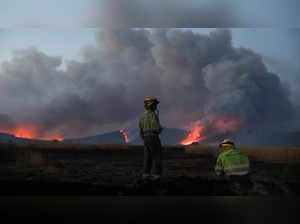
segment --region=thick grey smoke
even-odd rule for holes
[[[0,114],[0,133],[3,133],[12,132],[15,128],[16,127],[15,124],[10,116],[6,114]]]
[[[244,120],[239,130],[247,134],[249,130],[273,131],[277,129],[294,118],[294,109],[289,100],[289,90],[281,81],[277,75],[268,71],[263,63],[261,56],[248,49],[234,48],[231,42],[231,31],[220,29],[205,35],[174,29],[142,30],[134,29],[114,30],[102,29],[97,34],[98,46],[87,46],[82,49],[82,61],[68,61],[66,71],[57,70],[62,62],[62,58],[49,56],[35,49],[20,50],[15,52],[14,58],[10,61],[3,64],[0,76],[0,92],[2,113],[10,114],[16,124],[26,122],[38,126],[41,137],[58,134],[64,137],[74,137],[95,134],[105,125],[116,123],[137,125],[136,120],[143,111],[143,100],[145,96],[153,95],[158,97],[161,102],[160,107],[161,121],[165,126],[186,127],[198,121],[204,122],[210,118],[221,117]]]
[[[213,0],[162,0],[98,0],[95,6],[94,10],[91,14],[88,25],[91,26],[111,28],[130,27],[157,27],[155,28],[178,27],[183,28],[200,27],[204,28],[211,27],[271,27],[269,26],[299,27],[299,13],[300,6],[299,1],[295,0],[284,1],[278,0],[254,0],[250,1],[230,0],[223,1]]]
[[[0,5],[6,11],[0,14],[0,27],[32,27],[30,28],[51,27],[97,27],[108,28],[149,27],[182,27],[195,27],[199,28],[216,27],[287,27],[299,27],[300,18],[299,13],[300,5],[298,0],[253,0],[249,1],[233,0],[97,0],[75,1],[68,0],[52,1],[47,1],[29,0],[25,1],[9,0],[2,0]]]
[[[148,27],[220,27],[241,26],[241,24],[236,16],[235,9],[239,4],[238,2],[228,1],[214,1],[214,2],[206,0],[189,0],[185,1],[177,0],[152,1],[144,0],[124,0],[120,1],[110,0],[100,0],[96,8],[97,12],[95,19],[91,19],[91,23],[101,27]]]

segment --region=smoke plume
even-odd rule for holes
[[[254,0],[250,1],[228,0],[224,1],[198,0],[166,0],[162,1],[158,0],[98,0],[94,7],[89,18],[88,26],[93,26],[105,28],[144,27],[160,28],[173,27],[187,28],[196,27],[206,28],[211,27],[227,28],[232,27],[283,27],[299,27],[299,12],[300,5],[298,1],[294,0],[285,1],[277,0]]]
[[[242,24],[236,16],[236,12],[234,9],[240,4],[237,2],[230,1],[222,2],[213,2],[205,0],[196,1],[192,0],[183,1],[179,0],[150,1],[144,0],[124,0],[120,1],[108,0],[100,0],[95,8],[97,13],[97,17],[91,18],[91,24],[102,27],[112,27],[116,28],[125,27],[222,27],[239,26]]]
[[[0,75],[0,87],[1,113],[10,115],[11,119],[16,125],[26,123],[37,127],[40,137],[58,135],[65,137],[75,137],[96,134],[103,126],[117,123],[137,125],[137,119],[143,111],[143,100],[145,96],[155,96],[159,98],[161,122],[166,126],[177,127],[188,127],[194,123],[200,121],[204,122],[215,118],[230,118],[244,121],[238,131],[246,135],[251,131],[273,131],[294,120],[294,107],[289,100],[289,88],[283,84],[277,75],[267,70],[260,55],[248,49],[232,47],[230,30],[218,29],[206,35],[175,29],[118,29],[114,30],[102,29],[97,34],[98,46],[87,46],[82,48],[82,61],[68,61],[64,71],[58,69],[62,62],[62,58],[47,55],[35,48],[26,49],[15,51],[13,59],[2,64]],[[0,125],[5,120],[10,120],[0,115]],[[3,125],[8,127],[12,121]]]

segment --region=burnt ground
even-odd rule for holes
[[[186,153],[181,150],[165,150],[163,154],[164,158],[164,177],[159,181],[143,181],[140,177],[143,164],[143,150],[139,148],[131,150],[99,150],[93,153],[78,152],[74,153],[67,152],[51,153],[47,154],[47,159],[38,165],[17,166],[11,162],[2,162],[0,166],[0,177],[1,195],[116,195],[120,196],[135,195],[163,195],[167,196],[196,195],[210,195],[214,196],[239,195],[300,195],[300,164],[276,163],[251,160],[251,174],[249,180],[232,180],[225,178],[215,176],[213,168],[215,164],[215,157],[210,155],[203,155],[195,153]]]

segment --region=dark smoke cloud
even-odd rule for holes
[[[228,114],[229,116],[240,117],[246,116],[246,118],[252,121],[256,121],[256,124],[260,123],[261,125],[265,123],[269,125],[272,121],[281,120],[284,115],[291,115],[292,109],[288,96],[289,92],[281,82],[278,76],[267,71],[262,61],[261,57],[250,51],[245,49],[236,49],[234,53],[223,61],[211,64],[204,69],[204,77],[211,94],[212,99],[208,105],[208,113],[214,112],[217,113],[221,112],[224,115]],[[278,102],[280,102],[281,107],[278,107]]]
[[[283,80],[285,85],[288,85],[291,92],[291,99],[293,103],[299,106],[300,106],[299,98],[300,96],[300,88],[299,90],[300,82],[300,66],[298,62],[300,58],[300,54],[299,57],[293,57],[294,62],[290,60],[283,60],[279,58],[272,56],[274,57],[268,56],[264,56],[264,61],[275,73],[280,75],[284,80]]]
[[[2,74],[0,78],[1,98],[2,102],[4,101],[8,107],[12,107],[17,104],[24,104],[24,106],[30,104],[35,104],[38,102],[43,103],[48,100],[49,95],[58,94],[60,93],[55,91],[57,83],[63,81],[64,77],[57,71],[57,67],[61,65],[62,61],[61,57],[50,57],[34,48],[25,49],[15,50],[13,53],[13,60],[9,62],[4,62],[2,65]]]
[[[228,27],[233,25],[231,24],[240,25],[237,18],[235,17],[234,6],[230,1],[223,2],[219,1],[212,3],[211,1],[203,0],[199,1],[191,0],[186,1],[176,0],[153,1],[141,0],[124,0],[120,1],[102,0],[98,2],[97,12],[97,16],[94,22],[95,22],[96,26],[105,27],[168,27],[172,26],[177,27]]]
[[[7,132],[7,130],[11,132],[12,131],[16,128],[15,124],[13,120],[9,115],[5,114],[0,114],[0,133],[5,132],[3,133]]]
[[[177,27],[183,28],[200,27],[204,28],[211,27],[267,27],[274,26],[299,27],[299,13],[300,5],[298,1],[294,0],[287,1],[275,0],[254,0],[250,1],[228,0],[224,1],[198,0],[170,0],[158,1],[138,0],[98,0],[94,8],[95,10],[89,20],[88,26],[107,28],[145,27],[154,27],[158,28]]]
[[[157,96],[161,101],[160,107],[161,121],[166,126],[175,126],[186,127],[198,121],[204,121],[213,117],[229,117],[237,119],[243,119],[244,123],[239,131],[247,133],[248,130],[272,131],[294,118],[294,109],[289,100],[289,90],[281,81],[277,75],[268,71],[265,66],[260,55],[248,49],[234,48],[231,41],[231,31],[220,29],[206,35],[196,34],[192,32],[175,29],[142,30],[134,29],[112,30],[102,29],[97,34],[98,46],[88,46],[82,49],[82,61],[68,61],[66,71],[56,69],[62,64],[61,58],[49,56],[35,49],[16,51],[13,59],[3,64],[0,75],[1,79],[0,89],[2,113],[11,114],[16,123],[26,121],[38,126],[40,135],[45,136],[56,133],[68,137],[74,137],[95,134],[105,125],[116,123],[137,126],[136,120],[143,111],[143,100],[145,96]]]
[[[60,5],[55,1],[46,1],[42,2],[29,0],[25,2],[14,1],[10,0],[7,4],[4,0],[0,3],[5,12],[0,14],[0,27],[29,27],[33,28],[48,27],[100,27],[104,28],[153,27],[159,28],[180,27],[194,28],[219,27],[274,27],[299,27],[300,18],[299,13],[300,5],[298,0],[253,0],[249,1],[233,0],[96,0],[80,1],[60,0]]]

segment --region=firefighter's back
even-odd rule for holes
[[[237,149],[233,148],[223,152],[220,156],[220,157],[222,161],[224,169],[226,175],[245,175],[249,173],[249,170],[250,166],[248,156],[244,153]]]

